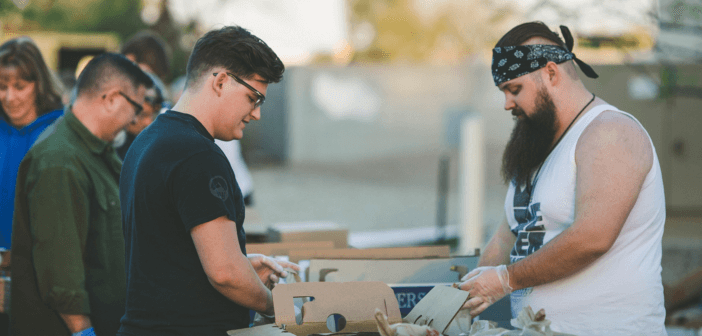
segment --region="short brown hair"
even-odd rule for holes
[[[104,86],[116,80],[123,80],[135,90],[144,85],[147,89],[153,87],[153,82],[150,77],[135,64],[122,55],[113,53],[105,53],[97,56],[90,61],[83,70],[77,80],[76,87],[76,98],[85,95],[91,96],[101,92]]]
[[[189,87],[200,80],[203,76],[212,74],[204,74],[211,68],[219,66],[236,75],[245,78],[249,78],[257,74],[263,78],[267,83],[276,83],[281,80],[285,69],[283,63],[275,53],[266,43],[243,28],[238,26],[227,26],[220,29],[211,31],[207,33],[197,41],[190,56],[187,66],[186,82],[185,86]]]
[[[150,31],[141,31],[125,42],[120,53],[126,55],[130,54],[134,55],[137,63],[142,63],[149,66],[161,80],[166,80],[170,73],[170,49],[163,39],[158,35]]]
[[[502,37],[494,47],[518,46],[530,39],[534,37],[541,37],[550,41],[567,50],[566,44],[565,43],[556,32],[551,31],[542,21],[534,21],[521,24],[513,28]]]
[[[36,107],[37,115],[40,116],[53,110],[62,108],[62,104],[61,93],[63,90],[62,86],[56,77],[48,68],[36,44],[28,36],[24,36],[12,39],[0,45],[0,67],[15,67],[19,75],[23,80],[36,83]],[[7,114],[0,105],[1,116],[7,119]]]

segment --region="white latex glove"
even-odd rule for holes
[[[273,259],[273,258],[260,254],[249,254],[247,257],[255,271],[261,280],[268,288],[272,288],[279,282],[280,278],[284,278],[288,276],[288,272],[283,269],[285,268],[289,268],[299,272],[299,267],[297,264],[285,261]]]
[[[469,292],[469,299],[461,309],[468,309],[471,316],[476,316],[483,312],[489,306],[503,297],[511,293],[513,290],[509,284],[509,274],[504,264],[496,267],[479,267],[475,269],[462,278],[463,283],[459,284],[459,288]]]

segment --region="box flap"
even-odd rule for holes
[[[334,249],[334,241],[312,241],[308,242],[294,242],[247,244],[246,247],[247,253],[257,253],[269,256],[288,256],[292,250],[315,250]]]
[[[305,232],[322,231],[333,230],[346,229],[345,227],[337,223],[331,222],[292,222],[288,223],[276,223],[271,228],[280,232]]]
[[[377,332],[374,314],[377,307],[388,316],[388,320],[391,324],[401,322],[400,312],[397,300],[392,289],[382,282],[344,282],[342,283],[307,283],[279,284],[272,290],[275,309],[276,325],[298,336],[304,336],[316,333],[329,333],[330,331],[327,327],[327,320],[330,315],[338,314],[344,317],[347,325],[340,331],[345,333],[352,332]],[[294,297],[313,297],[315,300],[304,303],[302,310],[303,316],[301,325],[297,325],[293,301]]]
[[[290,261],[295,261],[311,259],[372,259],[376,260],[387,259],[412,259],[435,258],[448,258],[450,255],[450,248],[447,244],[442,246],[430,246],[406,247],[358,249],[349,248],[347,249],[330,249],[308,250],[303,251],[299,250],[291,250],[289,255]]]
[[[294,242],[317,241],[333,241],[335,248],[344,248],[348,247],[348,230],[342,226],[335,223],[315,222],[304,222],[302,223],[279,223],[268,229],[268,237],[270,242]]]
[[[460,273],[474,269],[477,265],[478,257],[454,257],[452,258],[418,259],[375,260],[312,259],[307,270],[308,274],[307,281],[312,282],[322,281],[329,282],[362,281],[379,281],[396,284],[405,283],[421,283],[456,282],[460,280]],[[466,270],[459,271],[459,267],[453,266],[465,266]]]
[[[403,322],[421,325],[427,325],[439,331],[443,334],[468,298],[469,292],[445,286],[436,286],[426,294],[403,320]]]

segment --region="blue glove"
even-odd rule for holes
[[[91,327],[81,331],[73,333],[72,336],[96,336],[95,332],[93,327]]]

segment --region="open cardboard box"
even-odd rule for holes
[[[379,281],[389,284],[410,283],[422,283],[455,282],[459,281],[462,275],[477,267],[478,256],[466,256],[464,257],[436,258],[385,259],[313,259],[309,261],[307,281],[314,282]]]
[[[292,249],[288,251],[289,260],[293,262],[299,262],[300,260],[323,259],[406,259],[433,258],[447,258],[450,254],[450,247],[447,245],[439,246],[398,247],[388,248],[379,248],[357,249],[353,248],[315,249]]]
[[[276,243],[262,243],[248,244],[246,245],[247,253],[254,253],[263,254],[269,256],[289,256],[292,251],[303,253],[306,251],[311,251],[309,253],[313,253],[324,250],[334,249],[334,242],[330,241],[311,241],[309,242],[298,242]]]
[[[467,273],[477,267],[479,257],[477,252],[472,256],[456,256],[448,258],[394,259],[314,259],[309,261],[306,278],[311,282],[317,281],[330,282],[369,281],[381,281],[389,285],[394,291],[403,315],[412,310],[419,301],[436,285],[444,287],[459,281]],[[497,322],[500,327],[510,328],[511,312],[509,296],[492,305],[481,314],[479,318]],[[458,326],[452,326],[453,330]]]
[[[302,223],[278,223],[269,228],[267,232],[269,242],[280,242],[284,243],[291,242],[330,241],[334,242],[334,248],[348,248],[348,229],[336,223],[324,222],[304,222]]]
[[[273,289],[273,297],[275,308],[275,325],[266,325],[245,329],[229,331],[228,336],[263,336],[286,335],[306,336],[319,334],[332,335],[379,335],[374,315],[376,307],[384,312],[390,324],[403,322],[429,326],[444,333],[468,297],[468,292],[449,287],[437,286],[424,297],[403,320],[400,316],[399,305],[392,289],[383,282],[341,282],[337,283],[308,283],[280,284]],[[297,325],[293,301],[297,297],[314,297],[315,300],[304,303],[303,308],[302,324]],[[345,320],[344,328],[336,332],[331,332],[327,326],[329,317],[336,314],[343,316]]]

